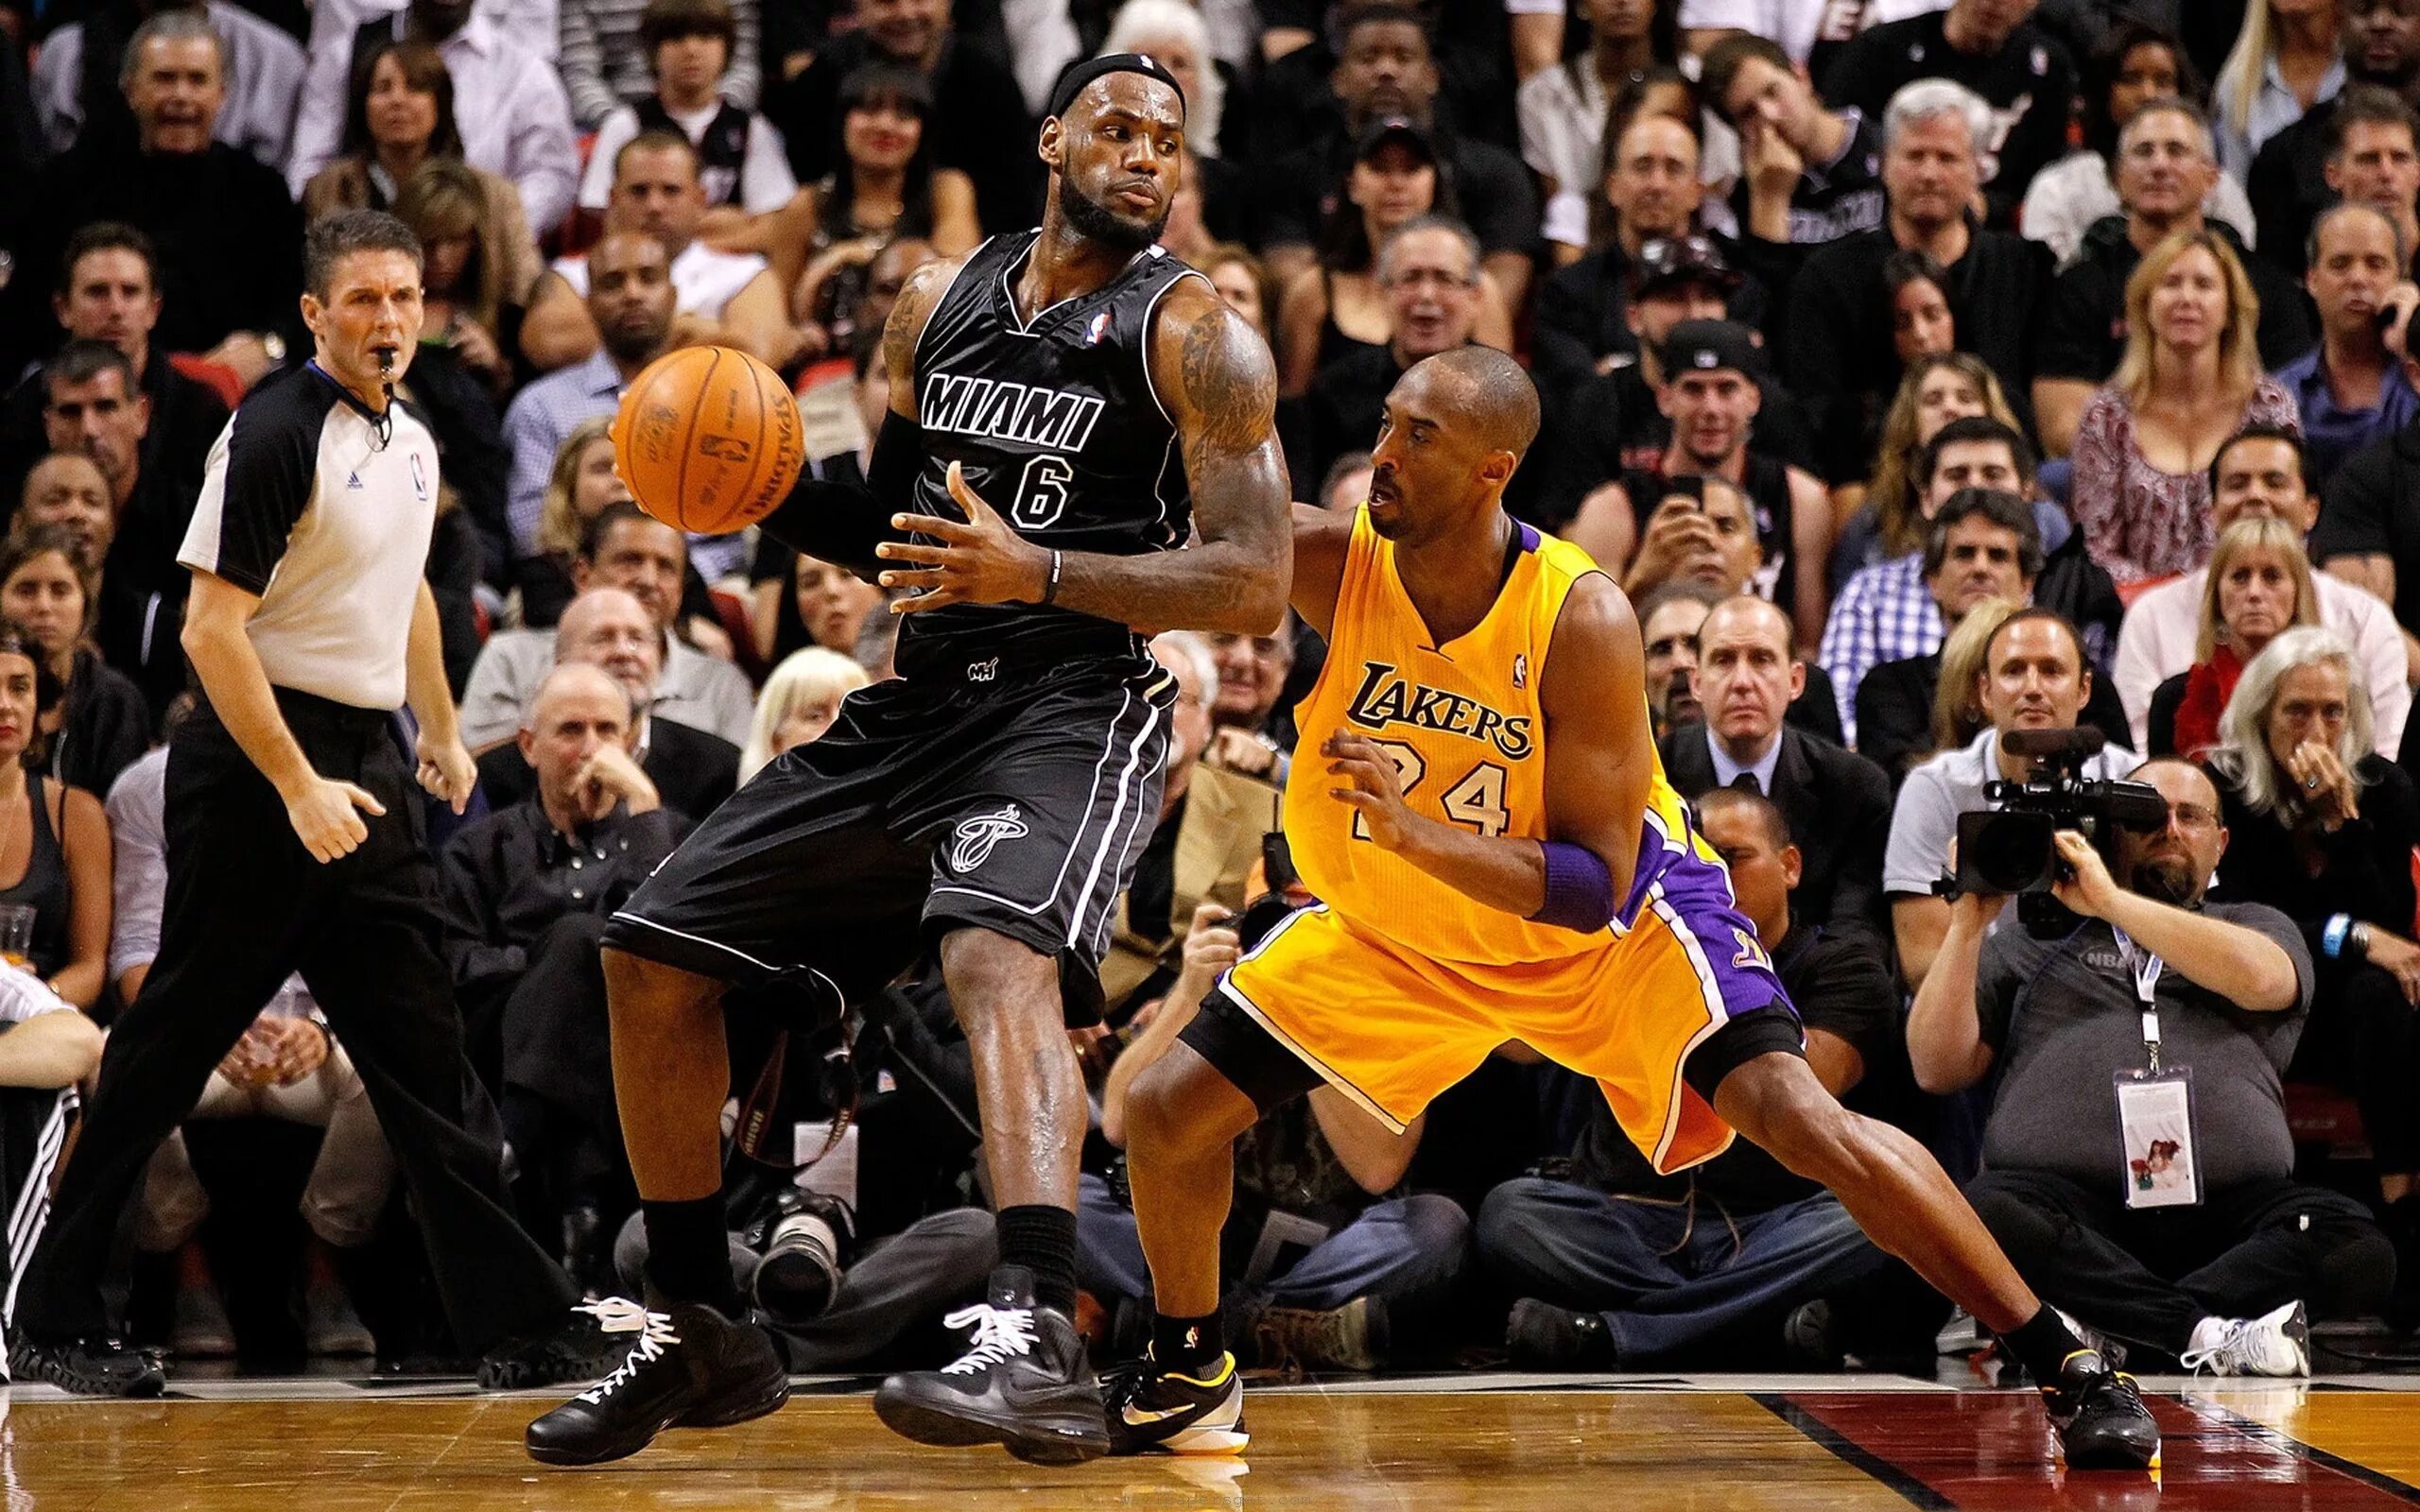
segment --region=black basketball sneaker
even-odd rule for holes
[[[1002,1265],[992,1276],[986,1302],[947,1314],[946,1327],[973,1330],[968,1353],[938,1370],[892,1375],[875,1392],[875,1412],[887,1426],[916,1443],[959,1447],[998,1442],[1018,1458],[1045,1465],[1073,1464],[1102,1455],[1111,1450],[1098,1384],[1087,1363],[1081,1339],[1066,1314],[1035,1302],[1031,1272],[1025,1266]]]
[[[56,1342],[39,1341],[12,1332],[9,1337],[5,1359],[0,1357],[0,1385],[10,1380],[48,1383],[72,1395],[123,1398],[154,1398],[164,1392],[167,1378],[159,1362],[147,1352],[115,1338],[95,1336]]]
[[[1102,1390],[1114,1454],[1167,1453],[1184,1455],[1235,1454],[1250,1442],[1243,1419],[1243,1390],[1233,1353],[1222,1353],[1215,1367],[1197,1377],[1164,1368],[1149,1356],[1121,1364],[1103,1373]]]
[[[676,1303],[666,1313],[648,1312],[638,1303],[616,1297],[585,1306],[609,1334],[636,1334],[623,1364],[589,1389],[532,1422],[525,1435],[526,1449],[534,1459],[551,1465],[592,1465],[625,1457],[644,1448],[665,1429],[727,1427],[770,1414],[788,1398],[788,1377],[769,1335],[752,1324],[732,1321],[708,1304]]]
[[[2083,1349],[2066,1356],[2056,1383],[2041,1387],[2046,1411],[2060,1435],[2069,1469],[2147,1469],[2159,1467],[2161,1435],[2132,1377],[2112,1369],[2096,1350]]]

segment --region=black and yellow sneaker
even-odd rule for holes
[[[2161,1441],[2159,1431],[2132,1377],[2110,1367],[2097,1350],[2083,1349],[2067,1355],[2055,1383],[2041,1387],[2046,1411],[2060,1435],[2066,1462],[2072,1469],[2146,1469],[2159,1467]]]
[[[1113,1454],[1168,1453],[1182,1455],[1238,1454],[1250,1441],[1243,1420],[1243,1391],[1234,1354],[1222,1353],[1214,1368],[1198,1377],[1162,1368],[1150,1355],[1113,1367],[1102,1375],[1102,1388]]]

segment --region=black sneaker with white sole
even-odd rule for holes
[[[1102,1394],[1114,1454],[1231,1454],[1242,1452],[1250,1440],[1243,1420],[1243,1390],[1233,1353],[1223,1353],[1215,1366],[1197,1377],[1164,1368],[1148,1356],[1115,1366],[1102,1374]]]
[[[635,1454],[666,1428],[723,1428],[770,1414],[781,1407],[789,1396],[786,1371],[768,1334],[751,1323],[733,1321],[706,1304],[676,1303],[666,1313],[647,1312],[640,1304],[617,1297],[584,1306],[608,1334],[630,1342],[623,1364],[585,1391],[530,1423],[524,1439],[530,1457],[550,1465],[593,1465]]]
[[[2066,1356],[2055,1383],[2041,1387],[2046,1411],[2059,1434],[2067,1466],[2073,1469],[2156,1469],[2160,1461],[2161,1435],[2132,1377],[2111,1368],[2096,1350],[2082,1349]]]
[[[1003,1265],[992,1273],[986,1302],[947,1314],[945,1326],[973,1331],[968,1352],[940,1370],[896,1374],[885,1380],[875,1393],[874,1411],[887,1427],[916,1442],[947,1448],[1000,1442],[1018,1458],[1040,1464],[1072,1464],[1100,1456],[1111,1448],[1098,1383],[1087,1363],[1082,1342],[1066,1314],[1035,1302],[1031,1272],[1024,1266]]]
[[[73,1395],[117,1398],[155,1398],[164,1392],[167,1376],[156,1357],[114,1337],[90,1336],[60,1341],[40,1341],[13,1332],[8,1339],[8,1369],[0,1372],[0,1381],[43,1382]]]

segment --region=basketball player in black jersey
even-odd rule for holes
[[[1063,79],[1038,142],[1051,179],[1043,224],[914,275],[885,328],[891,398],[862,488],[803,482],[765,527],[798,548],[906,589],[895,680],[850,696],[828,734],[782,757],[710,817],[612,919],[604,939],[617,1096],[647,1228],[652,1313],[621,1299],[595,1305],[608,1328],[636,1334],[624,1367],[528,1428],[528,1452],[548,1464],[594,1463],[635,1452],[665,1427],[730,1425],[775,1410],[787,1385],[769,1335],[744,1320],[726,1249],[717,1121],[730,1084],[720,1000],[726,984],[782,992],[825,1024],[935,948],[973,1056],[1002,1257],[984,1303],[950,1319],[974,1332],[969,1352],[941,1371],[890,1377],[875,1397],[884,1422],[925,1444],[1003,1444],[1020,1457],[1060,1464],[1104,1453],[1110,1442],[1097,1384],[1073,1325],[1076,1166],[1088,1111],[1066,1026],[1098,1020],[1098,963],[1119,895],[1155,821],[1174,688],[1138,632],[1178,627],[1267,635],[1281,623],[1291,569],[1288,479],[1273,431],[1275,370],[1267,348],[1201,276],[1156,247],[1184,163],[1184,96],[1163,67],[1131,53],[1081,64]]]

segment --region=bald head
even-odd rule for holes
[[[600,699],[620,709],[626,724],[631,713],[631,698],[624,686],[601,667],[586,662],[559,662],[541,682],[533,697],[526,722],[527,729],[543,731],[551,713],[577,700]]]
[[[1484,449],[1509,451],[1518,459],[1534,440],[1541,427],[1541,408],[1536,387],[1517,362],[1511,355],[1486,346],[1467,345],[1429,356],[1414,366],[1412,371],[1448,378],[1458,400],[1459,419],[1469,427],[1472,439]]]

